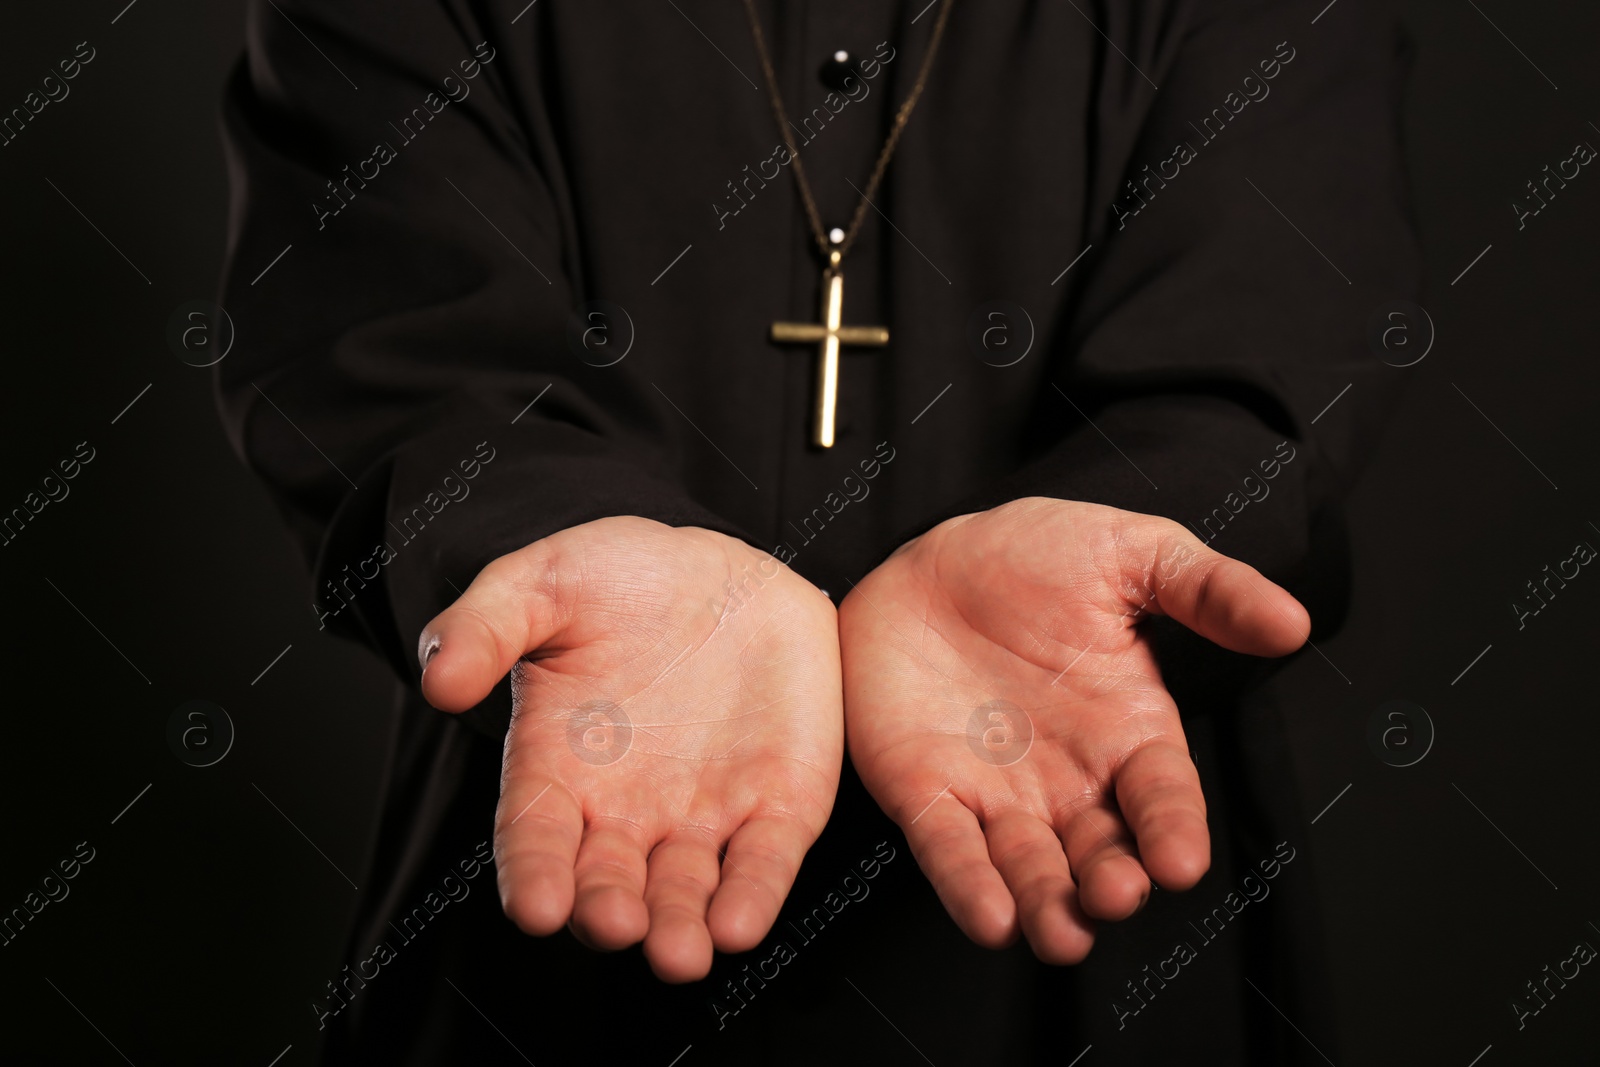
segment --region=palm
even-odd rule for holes
[[[796,812],[809,822],[826,816],[832,791],[826,765],[830,748],[837,752],[839,730],[813,716],[795,714],[802,697],[817,697],[792,663],[772,665],[788,684],[757,672],[719,689],[705,682],[712,672],[705,664],[724,664],[732,635],[717,634],[708,648],[703,646],[710,633],[675,634],[690,652],[665,671],[643,666],[650,657],[624,647],[576,649],[524,664],[516,673],[516,715],[508,735],[503,786],[508,796],[555,783],[577,798],[588,819],[633,821],[655,837],[689,827],[727,826],[731,812]]]
[[[709,968],[713,945],[726,951],[748,950],[767,933],[805,851],[820,832],[832,807],[843,752],[835,613],[824,596],[762,554],[718,534],[666,528],[639,520],[608,520],[602,537],[581,527],[550,539],[543,551],[561,553],[561,572],[579,576],[560,597],[553,632],[514,671],[514,715],[506,746],[495,850],[503,899],[511,916],[530,932],[548,933],[570,918],[573,931],[596,948],[619,948],[644,939],[646,954],[663,978],[698,978]],[[725,582],[746,583],[747,591],[727,598]]]
[[[1142,568],[1148,572],[1173,524],[1106,508],[1056,501],[1027,501],[944,525],[893,557],[860,584],[840,611],[851,756],[870,791],[907,832],[915,852],[958,924],[981,943],[1000,945],[1022,931],[1042,959],[1071,963],[1088,953],[1095,919],[1118,920],[1136,912],[1150,891],[1150,878],[1169,888],[1188,888],[1209,863],[1204,804],[1177,713],[1134,614],[1144,597],[1129,598]],[[1222,577],[1275,589],[1246,566],[1208,554],[1235,570]],[[1294,631],[1297,618],[1254,618],[1246,628]],[[1149,531],[1144,545],[1127,531],[1142,525]],[[1286,651],[1299,640],[1278,634],[1279,650]]]

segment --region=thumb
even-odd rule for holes
[[[432,706],[447,712],[462,712],[479,704],[523,656],[547,643],[561,628],[557,603],[540,576],[549,574],[545,553],[535,545],[495,560],[484,569],[458,599],[424,628],[418,641],[418,658],[422,665],[421,687],[424,696]]]
[[[1282,656],[1301,648],[1310,634],[1310,615],[1297,599],[1251,566],[1210,549],[1180,525],[1163,521],[1156,538],[1154,555],[1147,570],[1133,579],[1142,583],[1147,596],[1134,595],[1129,605],[1167,616],[1229,651],[1261,656]]]

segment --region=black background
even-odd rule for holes
[[[223,252],[228,192],[215,115],[221,85],[241,46],[241,2],[98,0],[13,8],[0,32],[0,107],[9,110],[84,39],[98,55],[0,157],[0,306],[6,347],[0,511],[9,511],[84,440],[96,458],[0,555],[8,631],[0,910],[16,907],[38,879],[87,840],[96,858],[0,955],[0,1058],[85,1063],[151,1062],[268,1064],[311,1063],[315,1043],[306,1005],[333,973],[374,816],[390,681],[375,657],[318,633],[305,577],[272,505],[233,455],[213,411],[210,372],[183,365],[165,339],[180,304],[213,297]],[[1312,842],[1333,936],[1343,1061],[1367,1063],[1591,1063],[1600,1034],[1600,977],[1584,972],[1519,1032],[1510,999],[1581,940],[1600,943],[1600,865],[1592,848],[1598,727],[1591,678],[1600,580],[1587,568],[1520,632],[1510,602],[1582,540],[1600,546],[1594,403],[1600,172],[1590,166],[1520,232],[1511,205],[1526,182],[1600,136],[1600,83],[1593,54],[1600,14],[1594,6],[1419,0],[1401,5],[1419,49],[1407,107],[1407,144],[1437,341],[1423,362],[1401,370],[1409,389],[1351,506],[1358,580],[1351,620],[1338,636],[1303,654],[1273,683],[1289,706],[1306,810],[1320,812]],[[223,705],[238,731],[226,760],[202,770],[179,763],[165,741],[171,711],[195,697]],[[1426,707],[1438,735],[1423,761],[1401,769],[1381,763],[1366,739],[1373,710],[1397,698]],[[1240,335],[1265,348],[1282,342],[1239,323]]]

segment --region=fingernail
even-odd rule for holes
[[[442,642],[440,637],[436,634],[432,635],[424,634],[419,645],[418,656],[423,670],[425,671],[429,662],[440,649]]]

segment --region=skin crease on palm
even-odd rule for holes
[[[1310,620],[1294,598],[1246,565],[1211,551],[1173,521],[1096,505],[1033,497],[945,522],[897,551],[852,590],[837,613],[822,592],[765,554],[719,533],[629,517],[599,520],[561,532],[489,564],[460,599],[422,632],[424,696],[445,712],[471,708],[514,668],[514,718],[507,738],[494,848],[504,910],[527,933],[546,936],[565,926],[590,947],[613,951],[639,942],[658,977],[679,983],[705,977],[714,951],[743,952],[761,943],[833,806],[847,729],[851,756],[865,784],[902,831],[954,920],[976,943],[999,948],[1022,935],[1045,962],[1077,963],[1092,946],[1094,921],[1126,919],[1146,901],[1151,887],[1190,888],[1210,864],[1204,802],[1175,708],[1136,620],[1141,612],[1166,614],[1232,651],[1282,656],[1302,645]]]

